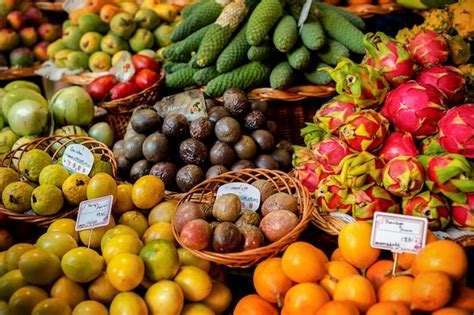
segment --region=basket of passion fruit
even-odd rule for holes
[[[0,189],[1,197],[0,212],[6,215],[11,219],[32,223],[41,226],[47,226],[53,221],[59,218],[70,217],[77,213],[77,206],[84,200],[100,197],[109,185],[115,185],[115,178],[117,171],[117,165],[112,152],[106,145],[92,138],[80,136],[53,136],[51,137],[39,138],[21,145],[4,156],[0,170]],[[88,154],[90,158],[85,158],[85,163],[79,163],[70,156],[67,151],[73,151],[71,145],[76,145],[75,150],[85,150],[84,154]]]
[[[185,194],[178,204],[172,223],[174,236],[181,246],[196,256],[218,264],[234,267],[247,268],[266,258],[276,255],[297,239],[301,233],[308,225],[313,207],[309,194],[300,183],[284,172],[264,169],[245,169],[236,171],[231,171],[204,181]]]

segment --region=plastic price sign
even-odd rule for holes
[[[65,150],[62,159],[62,163],[63,167],[67,169],[71,173],[79,173],[87,175],[89,174],[93,166],[94,162],[94,157],[92,153],[88,148],[83,145],[79,144],[70,144]]]
[[[113,200],[113,195],[102,197],[84,201],[80,203],[75,227],[76,231],[80,231],[105,226],[109,224]]]

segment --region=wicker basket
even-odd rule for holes
[[[40,149],[50,154],[55,162],[59,158],[59,154],[63,151],[66,146],[74,143],[81,144],[89,148],[94,153],[98,153],[106,155],[111,160],[113,175],[115,177],[117,173],[117,164],[112,151],[104,144],[92,138],[79,136],[53,136],[51,137],[39,138],[23,145],[8,153],[2,160],[2,166],[13,168],[18,171],[17,166],[24,153],[33,149]],[[0,204],[0,213],[7,215],[10,219],[34,224],[41,227],[46,227],[54,221],[61,218],[74,216],[77,212],[77,208],[67,210],[58,213],[54,215],[46,216],[33,215],[15,212],[5,208],[3,204]]]
[[[379,5],[365,4],[346,6],[348,7],[340,7],[350,12],[363,18],[368,18],[375,15],[386,15],[396,11],[403,9],[394,3],[386,3],[388,4]]]
[[[307,86],[298,86],[290,88],[286,90],[277,90],[269,88],[258,88],[251,91],[248,94],[249,99],[256,100],[282,101],[289,102],[301,101],[306,99],[327,97],[335,94],[335,89],[333,85],[309,85]]]
[[[220,264],[235,268],[246,268],[251,266],[266,258],[276,255],[297,239],[301,233],[307,226],[309,222],[313,207],[309,194],[298,181],[287,174],[282,172],[262,169],[245,169],[247,170],[233,171],[206,180],[192,189],[181,198],[178,205],[188,201],[193,201],[199,203],[212,204],[216,197],[216,193],[219,187],[224,184],[234,182],[239,182],[250,183],[258,179],[265,179],[272,183],[276,191],[289,193],[297,198],[299,206],[299,212],[300,222],[293,230],[280,240],[265,246],[255,249],[241,252],[229,253],[224,254],[208,251],[198,251],[187,248],[182,242],[173,224],[173,232],[176,239],[182,247],[186,248],[195,256]]]
[[[64,3],[65,2],[47,2],[42,1],[38,2],[35,2],[35,6],[39,9],[45,11],[49,11],[62,12],[64,11],[62,7]]]
[[[10,68],[7,70],[0,70],[0,80],[16,80],[20,78],[31,77],[36,76],[35,71],[40,68],[41,64],[40,66],[39,64],[32,67],[18,67]]]

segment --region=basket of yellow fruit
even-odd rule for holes
[[[77,207],[82,201],[93,198],[94,193],[90,187],[91,178],[102,177],[102,181],[115,182],[115,177],[117,173],[117,164],[111,150],[104,144],[88,137],[78,136],[51,136],[37,139],[22,145],[4,156],[0,170],[0,189],[2,201],[0,205],[0,212],[6,215],[11,219],[35,224],[39,226],[47,226],[56,219],[74,216],[77,212]],[[76,155],[67,153],[74,151]]]

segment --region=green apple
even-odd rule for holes
[[[158,15],[153,10],[146,8],[141,8],[135,15],[134,20],[138,27],[148,29],[146,30],[151,30],[156,28],[159,24],[160,23],[160,19]]]
[[[131,47],[133,51],[138,52],[145,49],[149,49],[153,47],[154,40],[153,35],[150,31],[146,29],[140,28],[135,33],[129,40],[130,46]]]
[[[78,26],[71,26],[64,29],[62,38],[67,48],[74,50],[79,50],[80,48],[79,43],[83,33],[79,28]]]

